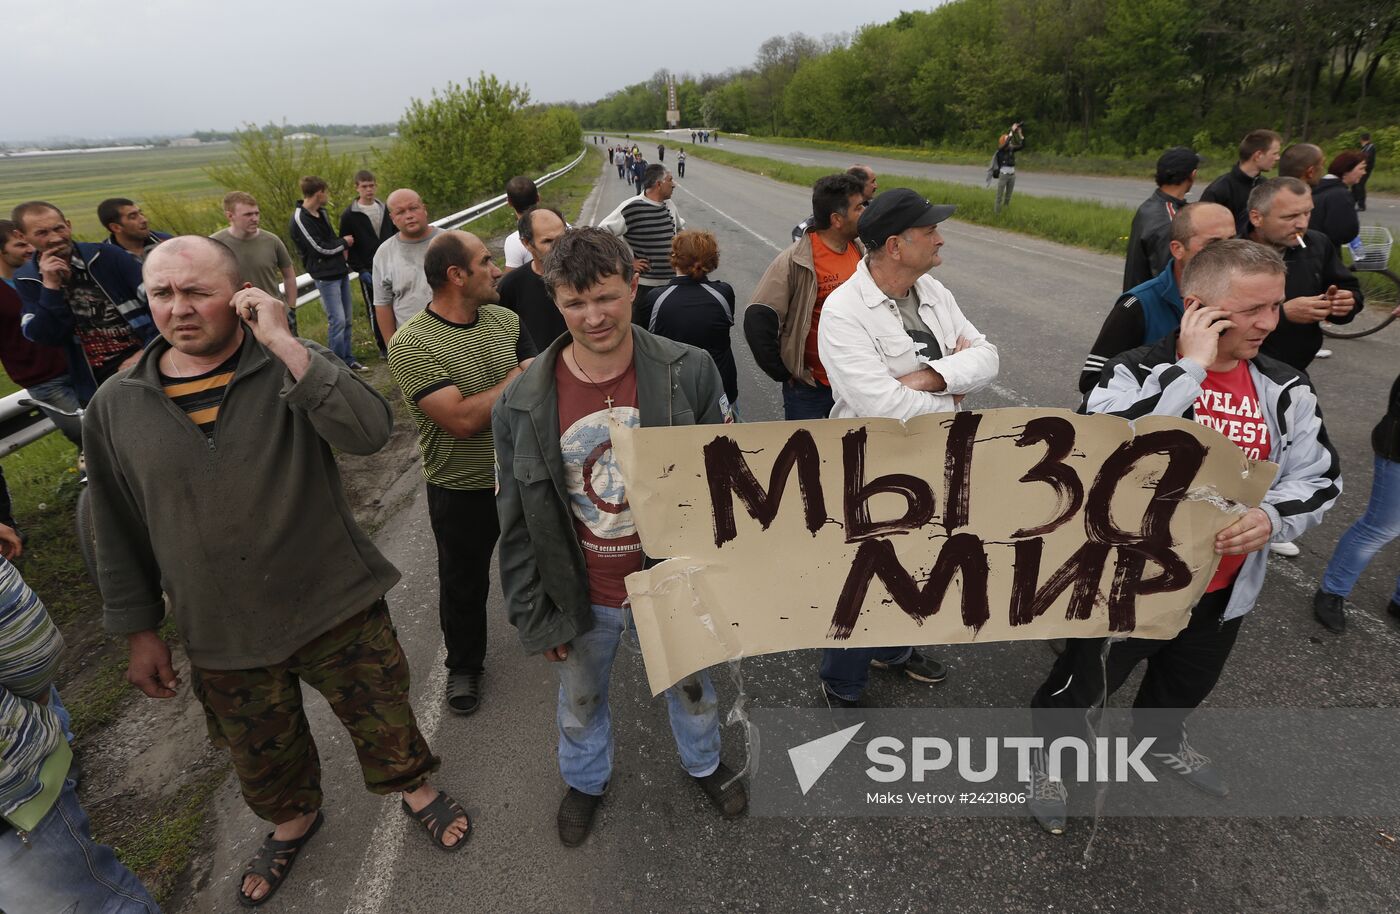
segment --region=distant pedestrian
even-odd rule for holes
[[[994,159],[994,169],[997,185],[994,207],[994,213],[998,215],[1004,207],[1009,205],[1014,189],[1016,178],[1015,156],[1025,145],[1022,123],[1017,122],[1012,124],[1007,133],[1001,136]]]
[[[1387,411],[1373,430],[1371,439],[1374,452],[1372,490],[1364,513],[1340,538],[1324,571],[1321,584],[1313,598],[1314,617],[1333,632],[1342,633],[1345,629],[1346,617],[1345,604],[1359,578],[1377,553],[1400,535],[1400,374],[1390,389]],[[1400,574],[1387,608],[1390,615],[1400,621]]]
[[[505,186],[505,194],[509,205],[516,215],[516,219],[531,208],[539,205],[540,199],[538,188],[533,180],[523,175],[519,175],[510,179]],[[512,231],[504,243],[505,275],[530,262],[532,255],[522,242],[518,231]]]
[[[1241,141],[1238,150],[1238,162],[1231,170],[1212,181],[1201,194],[1201,201],[1223,204],[1234,214],[1238,230],[1243,234],[1249,227],[1248,198],[1255,186],[1265,180],[1264,173],[1273,170],[1281,155],[1282,137],[1271,129],[1258,129],[1249,132]]]
[[[684,178],[686,165],[686,153],[683,147],[678,151],[677,160],[677,174],[679,178]]]
[[[738,401],[737,368],[731,345],[736,299],[730,283],[708,278],[719,266],[719,254],[715,235],[706,231],[682,231],[672,241],[671,265],[677,274],[666,286],[652,290],[638,308],[634,306],[633,322],[655,335],[704,349],[717,365],[732,412]]]
[[[273,233],[260,229],[260,207],[255,198],[245,192],[233,191],[223,197],[223,211],[230,225],[210,236],[231,248],[238,262],[241,279],[285,303],[289,326],[293,334],[297,334],[296,312],[298,296],[296,273],[289,253],[281,238]]]
[[[657,149],[659,162],[664,162],[664,157],[666,148],[664,144],[658,144]]]
[[[100,384],[138,359],[145,344],[157,335],[148,307],[139,262],[120,246],[73,241],[71,225],[59,208],[48,202],[32,201],[16,206],[11,216],[37,254],[14,273],[15,285],[23,304],[22,331],[32,341],[65,348],[73,386],[81,402],[86,403]]]
[[[429,242],[442,230],[430,223],[427,210],[419,194],[411,189],[401,188],[391,192],[386,202],[389,218],[395,222],[398,232],[382,243],[375,256],[373,272],[375,277],[374,308],[376,322],[384,339],[389,342],[400,325],[409,321],[426,307],[432,296],[424,274],[424,263]]]
[[[559,679],[556,719],[560,773],[567,787],[555,819],[561,843],[572,848],[585,842],[613,776],[612,704],[608,694],[614,659],[628,625],[626,576],[643,568],[646,561],[611,442],[612,422],[627,426],[717,424],[729,421],[721,379],[711,359],[703,351],[652,335],[631,324],[631,301],[638,290],[627,245],[606,231],[584,227],[564,233],[545,261],[543,277],[570,330],[556,341],[504,393],[492,411],[499,488],[497,503],[501,526],[500,567],[508,614],[526,652],[549,661]],[[683,769],[725,819],[737,817],[748,807],[745,786],[721,759],[718,701],[709,673],[702,670],[681,680],[665,692],[671,729]]]
[[[635,191],[639,195],[643,193],[645,188],[644,182],[648,164],[639,154],[634,159],[632,166],[632,180]]]
[[[470,715],[480,708],[487,643],[487,603],[490,586],[490,563],[498,535],[491,421],[492,405],[535,355],[534,346],[516,314],[500,306],[496,285],[502,274],[477,236],[462,231],[444,231],[428,243],[424,270],[433,298],[426,308],[402,326],[391,341],[390,367],[418,431],[429,518],[437,546],[439,585],[439,615],[446,651],[447,678],[445,699],[449,709],[458,715]]]
[[[1194,183],[1200,158],[1194,150],[1182,145],[1166,150],[1157,160],[1155,177],[1157,188],[1151,196],[1139,206],[1133,218],[1129,235],[1123,282],[1124,292],[1160,274],[1171,258],[1169,247],[1172,222],[1180,209],[1186,205],[1186,197]]]
[[[97,210],[98,220],[109,233],[105,243],[120,247],[139,261],[144,260],[146,253],[162,241],[171,238],[170,234],[151,230],[146,216],[135,202],[126,198],[109,198],[100,203]]]
[[[348,250],[354,242],[352,237],[339,235],[332,225],[325,207],[330,203],[327,183],[316,175],[301,178],[300,187],[303,198],[294,209],[288,230],[305,268],[314,281],[327,316],[329,345],[332,352],[354,371],[363,372],[368,370],[355,359],[352,346],[353,313],[349,280]]]
[[[383,597],[401,577],[354,521],[336,465],[336,452],[370,454],[385,446],[393,429],[393,411],[383,397],[324,347],[290,336],[281,301],[257,289],[239,287],[237,262],[228,247],[197,235],[164,241],[147,259],[144,274],[160,336],[146,348],[122,385],[104,385],[85,414],[84,433],[106,630],[129,643],[128,680],[150,698],[174,699],[178,683],[169,647],[158,631],[168,615],[185,646],[211,741],[230,755],[248,807],[274,827],[244,871],[233,893],[245,907],[271,898],[323,822],[320,759],[303,709],[302,684],[321,692],[350,735],[369,791],[396,796],[440,848],[461,848],[472,824],[460,804],[429,786],[428,776],[440,766],[417,727],[409,697],[409,669]]]
[[[1351,188],[1358,212],[1366,212],[1366,184],[1376,168],[1377,150],[1369,132],[1363,132],[1360,136],[1359,146],[1367,166],[1366,171],[1361,179]]]
[[[622,179],[630,173],[630,153],[619,148],[614,163],[616,166],[619,179]]]
[[[0,557],[0,707],[4,710],[5,726],[0,729],[0,758],[4,759],[0,799],[0,908],[14,913],[47,911],[100,912],[107,914],[159,914],[160,908],[132,871],[117,859],[111,847],[94,842],[87,814],[78,799],[75,782],[69,778],[72,753],[51,699],[53,682],[58,671],[65,642],[42,603],[10,562]]]
[[[361,169],[354,177],[357,197],[342,213],[339,226],[341,234],[354,239],[349,251],[348,264],[357,273],[367,317],[381,358],[387,358],[387,340],[383,338],[374,314],[374,289],[373,266],[375,255],[382,242],[393,236],[397,230],[389,217],[385,203],[377,199],[377,180],[371,171]]]
[[[608,149],[609,163],[613,165],[616,149],[617,148],[613,145],[609,145]]]

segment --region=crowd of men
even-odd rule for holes
[[[57,206],[32,200],[0,224],[0,351],[11,377],[51,403],[87,408],[79,436],[88,461],[106,630],[129,640],[129,681],[151,698],[175,698],[180,681],[160,625],[172,618],[212,740],[229,753],[247,805],[273,826],[236,887],[238,902],[266,903],[323,823],[319,760],[301,702],[302,682],[321,692],[351,735],[368,790],[393,796],[440,850],[460,851],[474,827],[463,805],[430,783],[440,763],[417,726],[409,695],[409,669],[385,600],[400,575],[353,519],[332,452],[373,453],[389,440],[394,410],[367,381],[351,347],[350,272],[358,273],[375,338],[417,430],[429,519],[437,548],[447,710],[466,717],[483,706],[492,553],[508,615],[526,652],[552,663],[559,679],[556,722],[563,793],[555,824],[564,846],[585,842],[612,777],[610,671],[628,619],[626,577],[647,563],[611,446],[611,428],[736,422],[735,289],[712,277],[721,255],[713,233],[688,230],[673,201],[673,174],[632,147],[609,147],[620,176],[640,166],[637,189],[595,227],[573,228],[526,177],[505,185],[517,221],[502,269],[475,234],[434,228],[419,194],[401,187],[380,202],[372,173],[355,175],[356,196],[332,228],[326,182],[308,175],[287,229],[330,318],[328,348],[295,335],[296,279],[286,245],[261,228],[258,201],[239,191],[223,199],[229,226],[209,238],[154,233],[134,202],[116,197],[98,210],[111,235],[101,245],[78,242]],[[1134,707],[1154,710],[1155,762],[1208,794],[1228,795],[1224,773],[1186,738],[1185,717],[1209,696],[1265,580],[1268,548],[1282,551],[1321,520],[1341,492],[1341,475],[1306,368],[1320,352],[1319,322],[1351,320],[1364,300],[1329,231],[1342,209],[1317,205],[1358,170],[1344,152],[1324,170],[1322,150],[1255,130],[1241,144],[1239,165],[1188,204],[1200,158],[1178,147],[1158,161],[1158,189],[1135,216],[1123,296],[1111,307],[1079,378],[1084,413],[1182,416],[1221,431],[1248,456],[1280,464],[1264,500],[1215,536],[1219,566],[1185,629],[1172,640],[1070,640],[1030,700],[1040,735],[1055,736],[1052,710],[1097,706],[1146,663]],[[955,213],[907,188],[880,189],[871,167],[859,164],[814,183],[810,210],[749,295],[742,331],[758,367],[782,388],[784,420],[913,416],[957,411],[998,377],[1001,353],[933,274],[942,263],[940,226]],[[58,896],[115,911],[156,911],[155,902],[108,849],[94,843],[67,775],[70,756],[53,675],[62,640],[10,562],[24,546],[7,522],[0,531],[0,711],[23,724],[0,739],[6,777],[0,779],[0,909],[25,911],[33,898]],[[1374,438],[1377,477],[1368,513],[1342,538],[1313,604],[1318,622],[1344,632],[1347,597],[1365,563],[1400,529],[1400,377]],[[746,787],[722,759],[717,697],[706,671],[667,689],[666,702],[681,766],[724,819],[745,813]],[[948,664],[908,646],[823,651],[815,667],[825,705],[860,707],[872,668],[927,685],[949,678]],[[1032,764],[1028,810],[1048,832],[1066,830],[1068,792],[1039,753]],[[1013,154],[1025,141],[1015,124],[1003,144]],[[1388,611],[1400,618],[1400,580]]]

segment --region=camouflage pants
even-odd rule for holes
[[[300,647],[288,660],[274,666],[243,670],[192,670],[192,688],[204,707],[209,734],[215,745],[229,750],[247,804],[261,818],[278,824],[321,808],[320,759],[302,707],[302,681],[321,693],[352,738],[368,790],[380,794],[416,789],[439,764],[417,727],[409,699],[410,671],[383,600],[367,611],[355,616]]]

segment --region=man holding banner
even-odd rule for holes
[[[1213,762],[1188,744],[1183,720],[1209,696],[1228,658],[1244,616],[1255,604],[1266,576],[1268,543],[1291,540],[1319,523],[1341,492],[1340,465],[1325,430],[1312,384],[1304,374],[1259,353],[1260,346],[1277,325],[1284,296],[1285,264],[1277,251],[1241,238],[1208,244],[1188,265],[1181,280],[1185,309],[1179,333],[1119,356],[1106,367],[1098,384],[1086,396],[1084,412],[1109,414],[1132,420],[1152,415],[1185,417],[1225,434],[1240,450],[1242,458],[1276,461],[1279,470],[1258,508],[1248,509],[1214,538],[1219,565],[1184,629],[1171,639],[1071,639],[1030,704],[1038,711],[1100,707],[1144,659],[1149,664],[1134,703],[1136,736],[1156,738],[1148,756],[1195,787],[1220,798],[1229,790]],[[1029,786],[1028,810],[1046,831],[1060,835],[1066,826],[1067,792],[1061,781],[1050,778],[1045,755],[1037,751]],[[1048,747],[1060,735],[1049,714],[1036,714],[1035,729]]]
[[[629,614],[625,576],[642,570],[646,561],[611,441],[615,428],[709,424],[732,421],[718,368],[703,350],[654,336],[631,324],[632,302],[638,287],[631,251],[621,239],[600,228],[580,228],[564,232],[544,260],[542,278],[568,329],[509,387],[493,409],[501,535],[499,559],[507,610],[527,653],[541,653],[556,666],[560,681],[557,716],[560,771],[568,787],[557,816],[560,841],[574,847],[585,841],[613,772],[608,680]],[[745,787],[722,761],[716,693],[704,670],[684,677],[666,692],[670,721],[683,766],[725,818],[737,817],[748,807]]]
[[[860,237],[869,255],[859,263],[853,276],[827,297],[818,331],[818,350],[835,398],[831,418],[885,417],[906,420],[922,414],[957,411],[963,396],[994,381],[999,369],[999,351],[963,315],[950,292],[926,273],[941,262],[942,239],[937,224],[953,215],[953,205],[934,205],[913,190],[898,187],[870,202],[857,223]],[[908,647],[824,649],[820,673],[827,702],[838,707],[856,707],[868,680],[870,666],[900,671],[917,682],[934,683],[946,679],[946,665]]]

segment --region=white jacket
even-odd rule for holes
[[[866,260],[862,260],[853,276],[827,296],[818,321],[818,352],[836,400],[831,418],[889,417],[907,420],[922,414],[956,411],[953,395],[976,392],[994,381],[999,371],[999,351],[964,317],[951,293],[938,281],[925,274],[916,281],[920,317],[943,350],[938,353],[916,352],[916,343],[906,331],[894,300],[881,291],[870,275]],[[917,391],[902,385],[897,378],[927,366],[937,371],[946,381],[946,390],[936,393]],[[960,337],[970,341],[970,348],[952,355]]]

